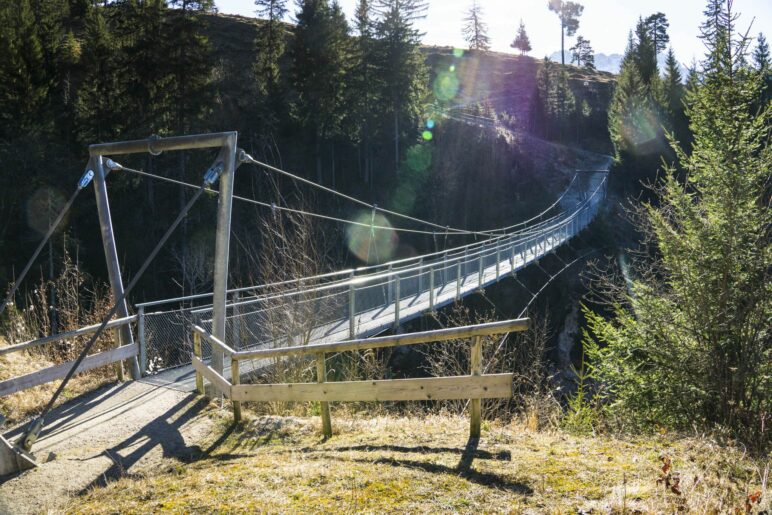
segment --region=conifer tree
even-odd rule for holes
[[[769,72],[772,67],[772,60],[768,43],[763,33],[758,34],[756,47],[753,53],[753,58],[756,69],[762,72],[770,73]]]
[[[549,0],[548,6],[550,10],[556,13],[560,20],[561,26],[561,63],[565,66],[565,35],[573,36],[579,28],[579,19],[583,12],[584,6],[575,2],[563,0]]]
[[[256,13],[263,21],[258,30],[255,42],[256,56],[255,71],[258,93],[267,96],[273,96],[279,88],[279,76],[280,70],[279,61],[284,53],[286,36],[283,20],[287,13],[286,0],[255,0]]]
[[[382,96],[383,103],[381,111],[392,118],[394,150],[394,169],[397,176],[401,158],[401,141],[409,134],[413,135],[418,118],[422,114],[427,78],[425,61],[419,50],[419,45],[423,34],[415,28],[415,22],[425,17],[428,4],[423,0],[374,0],[375,11],[378,15],[375,33],[378,41],[377,58],[378,77],[384,88]]]
[[[629,422],[653,426],[722,428],[761,450],[772,441],[772,433],[765,428],[772,408],[769,379],[772,375],[772,351],[769,321],[772,316],[769,258],[772,251],[769,228],[772,224],[768,181],[772,158],[769,148],[772,107],[768,104],[759,109],[756,103],[761,85],[760,77],[744,68],[742,57],[747,43],[732,30],[733,16],[730,1],[709,18],[710,30],[704,34],[709,53],[702,65],[701,80],[687,95],[687,111],[694,138],[691,153],[675,148],[685,173],[669,168],[658,190],[658,203],[642,206],[640,227],[653,251],[633,262],[628,287],[621,286],[609,300],[615,315],[610,321],[588,312],[590,331],[585,347],[592,362],[594,377],[608,388],[611,410]]]
[[[681,74],[680,66],[671,47],[668,52],[667,58],[665,66],[663,83],[665,96],[667,100],[667,107],[672,117],[678,112],[682,112],[682,106],[684,91],[683,78]]]
[[[357,127],[360,153],[359,158],[360,174],[364,182],[372,186],[372,139],[375,128],[374,108],[379,102],[378,94],[383,88],[379,81],[376,62],[377,58],[376,51],[374,9],[372,0],[359,0],[355,15],[355,24],[358,37],[354,44],[354,67],[352,71],[352,84],[350,88],[351,105],[355,106],[355,123]]]
[[[34,14],[29,0],[21,0],[16,3],[6,2],[0,5],[0,56],[0,77],[0,140],[8,141],[26,133],[41,133],[51,129],[50,117],[44,114],[51,85],[45,71],[45,63],[42,45],[36,28]]]
[[[576,43],[570,50],[572,54],[572,64],[594,70],[595,68],[595,63],[594,50],[593,50],[589,40],[587,40],[581,36],[578,36]]]
[[[308,130],[313,141],[318,183],[323,183],[322,144],[325,139],[338,135],[342,129],[346,112],[345,99],[345,79],[347,75],[351,51],[349,47],[348,26],[344,15],[336,1],[329,5],[328,0],[302,0],[296,15],[297,23],[291,52],[292,58],[292,83],[296,98],[292,106],[292,113],[297,121]]]
[[[640,18],[635,28],[636,44],[634,48],[634,61],[642,80],[647,86],[652,84],[652,83],[658,75],[658,68],[655,44],[648,26],[644,20]]]
[[[521,18],[517,35],[510,47],[519,50],[521,55],[525,55],[532,50],[530,40],[526,32],[524,24]]]
[[[664,13],[658,12],[647,17],[644,22],[648,31],[656,53],[658,54],[666,49],[670,39],[667,31],[669,27],[669,21]]]
[[[483,20],[483,11],[481,5],[477,4],[477,0],[473,0],[472,4],[468,10],[464,20],[465,24],[462,31],[464,38],[467,42],[471,50],[486,51],[490,49],[490,39],[488,35],[488,29],[487,25]]]

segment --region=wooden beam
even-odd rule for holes
[[[471,397],[482,398],[510,398],[512,394],[512,374],[493,374],[491,375],[446,377],[390,380],[313,383],[250,385],[234,385],[232,389],[233,400],[241,401],[332,402],[377,401],[411,401],[434,400],[467,399]]]
[[[200,334],[194,331],[193,336],[193,346],[194,356],[200,360],[202,356]],[[200,395],[204,395],[205,393],[204,385],[203,380],[203,375],[197,369],[195,372],[195,379],[196,389]]]
[[[71,361],[28,374],[5,380],[0,382],[0,396],[4,396],[65,377],[75,362]],[[76,372],[79,373],[104,366],[136,356],[138,352],[138,344],[132,344],[107,351],[88,356],[80,364]]]
[[[481,398],[472,395],[470,402],[470,438],[479,438],[481,430]],[[471,348],[471,357],[470,357],[472,377],[480,377],[482,373],[482,368],[481,364],[482,358],[482,351],[481,336],[475,336]]]
[[[102,325],[100,323],[73,330],[52,335],[35,340],[28,341],[13,345],[0,347],[0,355],[7,354],[24,350],[49,343],[56,342],[76,337],[94,333]],[[132,316],[112,320],[106,325],[105,329],[109,329],[133,322],[137,319],[137,314]]]
[[[235,359],[231,359],[231,384],[236,385],[240,384],[240,379],[239,362]],[[234,420],[236,423],[240,422],[242,417],[241,410],[241,403],[237,401],[232,401],[232,407],[234,415]]]
[[[329,403],[323,400],[320,404],[320,411],[322,423],[323,434],[325,438],[332,438],[331,420],[329,408]],[[317,383],[326,383],[326,362],[324,353],[319,353],[316,358],[317,378]]]
[[[207,365],[201,360],[193,355],[192,358],[192,363],[193,367],[196,371],[200,372],[202,376],[211,382],[215,388],[219,391],[227,398],[231,399],[231,385],[225,378],[212,368]]]
[[[421,332],[364,339],[359,339],[326,344],[317,344],[301,346],[234,352],[233,357],[240,360],[285,356],[348,351],[389,347],[420,344],[451,340],[458,340],[478,336],[496,335],[511,332],[527,330],[530,320],[526,318],[475,325]]]
[[[204,329],[194,324],[193,329],[194,334],[198,334],[213,346],[220,348],[225,356],[232,356],[237,354],[237,352],[218,338],[208,332]]]

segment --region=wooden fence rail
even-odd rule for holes
[[[482,337],[527,330],[529,319],[512,320],[422,332],[330,343],[257,350],[236,351],[198,326],[193,326],[194,352],[192,359],[196,374],[197,391],[204,393],[204,379],[208,380],[214,388],[232,401],[235,421],[241,420],[241,401],[274,402],[319,402],[324,436],[332,436],[329,402],[388,401],[414,401],[470,399],[470,436],[477,439],[480,435],[481,423],[481,398],[508,398],[512,396],[512,374],[483,374],[482,359]],[[387,380],[349,381],[327,382],[325,354],[338,352],[463,340],[472,338],[470,353],[470,375],[464,376]],[[239,361],[294,356],[314,356],[316,361],[317,383],[260,384],[240,384]],[[231,382],[203,362],[201,347],[202,338],[231,359]]]

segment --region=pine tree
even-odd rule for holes
[[[292,59],[292,82],[296,97],[292,107],[292,113],[297,121],[308,130],[313,140],[318,182],[323,183],[322,150],[323,141],[340,133],[346,112],[345,99],[345,81],[350,60],[350,53],[347,21],[336,1],[331,5],[325,0],[302,0],[296,15],[297,23],[291,51]]]
[[[527,35],[523,21],[521,19],[517,35],[510,47],[519,50],[521,55],[524,55],[532,50],[529,37]]]
[[[573,36],[579,28],[579,19],[583,12],[584,7],[580,3],[562,0],[549,0],[549,9],[557,14],[561,23],[561,63],[565,66],[565,35]]]
[[[648,27],[645,21],[639,18],[635,31],[636,39],[636,43],[634,51],[634,61],[642,80],[647,86],[651,85],[658,75],[658,66],[655,46]]]
[[[425,17],[427,6],[425,0],[375,0],[375,10],[379,17],[376,26],[378,77],[384,88],[382,96],[383,104],[379,111],[391,116],[393,124],[394,162],[395,176],[398,172],[401,157],[400,144],[406,135],[403,128],[407,127],[413,130],[419,117],[422,113],[427,77],[425,61],[419,50],[419,45],[423,34],[414,27],[415,22]]]
[[[669,27],[669,21],[664,13],[658,12],[646,18],[644,22],[654,46],[656,55],[665,50],[670,40],[669,36],[667,31]]]
[[[595,69],[595,63],[594,52],[591,46],[590,41],[585,39],[581,36],[579,36],[574,47],[571,48],[572,58],[571,62],[578,66],[593,70]]]
[[[663,80],[665,96],[667,100],[667,107],[672,117],[679,112],[683,111],[682,105],[684,92],[683,78],[681,74],[680,66],[671,47],[668,51]]]
[[[464,17],[465,24],[462,31],[464,38],[469,44],[470,50],[486,51],[490,49],[490,39],[488,35],[488,29],[487,24],[482,20],[483,13],[482,8],[477,2],[477,0],[473,0],[472,4],[468,10],[465,19]]]
[[[559,67],[554,63],[545,58],[542,65],[537,73],[537,96],[540,103],[538,107],[539,112],[543,117],[544,137],[549,138],[560,137],[565,138],[569,122],[576,109],[576,101],[568,83],[568,75],[564,67]]]
[[[772,69],[772,59],[770,56],[770,50],[766,39],[763,33],[758,34],[756,47],[753,53],[753,58],[756,69],[764,73],[769,73],[770,69]]]
[[[372,167],[373,155],[372,140],[375,129],[374,108],[379,102],[379,92],[383,90],[383,85],[379,83],[377,64],[374,10],[372,0],[359,0],[355,14],[355,25],[358,36],[354,44],[354,66],[352,72],[351,86],[349,90],[350,104],[354,106],[354,117],[358,132],[360,173],[363,181],[372,187]]]
[[[0,77],[0,141],[14,139],[23,134],[42,133],[51,129],[52,125],[50,117],[45,110],[51,86],[50,78],[45,73],[45,62],[43,48],[36,27],[34,14],[29,0],[21,0],[16,3],[5,2],[0,7]]]
[[[286,36],[283,20],[287,13],[286,0],[255,0],[256,13],[264,22],[259,26],[255,43],[256,56],[255,71],[258,93],[267,96],[273,96],[278,91],[280,70],[279,61],[284,53]]]
[[[94,142],[106,141],[115,139],[122,129],[125,119],[118,114],[123,96],[119,94],[118,59],[119,48],[109,30],[101,8],[92,8],[86,17],[83,39],[82,64],[86,72],[83,82],[78,90],[76,117],[78,125],[78,140],[84,145]]]
[[[772,155],[769,149],[772,105],[759,109],[756,102],[762,84],[759,75],[743,70],[741,55],[746,43],[733,32],[731,2],[722,7],[704,38],[709,51],[698,86],[687,94],[687,110],[694,139],[691,154],[675,147],[685,174],[669,168],[658,190],[658,203],[641,207],[645,223],[641,226],[653,251],[632,264],[629,288],[621,287],[608,304],[615,306],[612,321],[589,313],[590,337],[584,344],[592,361],[596,379],[607,387],[613,399],[611,409],[628,421],[642,424],[685,428],[697,425],[733,430],[737,436],[761,450],[772,441],[772,433],[763,429],[772,409],[769,379],[772,375],[772,351],[769,321],[772,316],[769,259],[772,249],[769,228],[772,224],[768,184]]]

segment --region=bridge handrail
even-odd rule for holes
[[[17,352],[50,343],[62,341],[70,338],[92,334],[97,331],[101,324],[93,324],[95,325],[85,326],[78,329],[64,332],[8,346],[0,347],[0,355],[11,354],[9,353]],[[124,318],[115,319],[107,323],[106,329],[118,327],[137,321],[138,315],[132,315]]]

